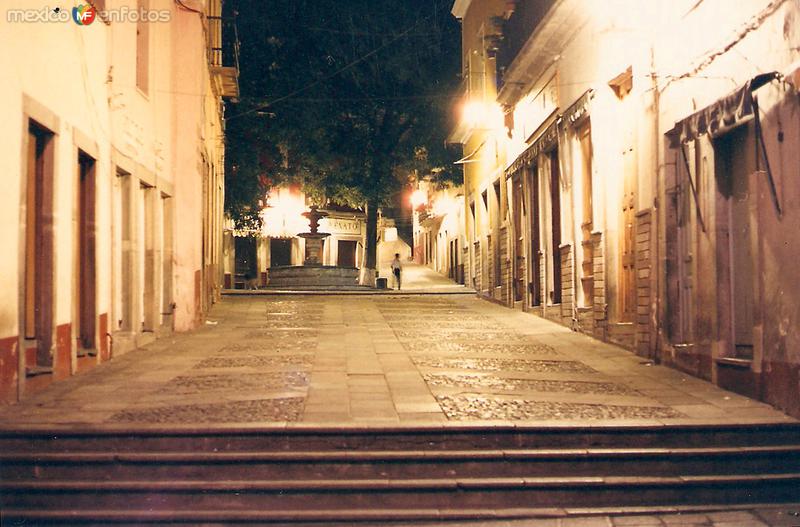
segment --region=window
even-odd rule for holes
[[[140,18],[137,22],[136,31],[136,85],[139,90],[146,94],[149,92],[149,23]],[[148,0],[138,0],[138,7],[140,12],[149,8],[149,4]]]

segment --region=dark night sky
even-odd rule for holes
[[[351,0],[346,2],[327,0],[232,0],[226,3],[226,10],[236,12],[241,51],[240,103],[228,105],[228,158],[234,168],[231,183],[234,187],[259,176],[267,185],[287,180],[297,181],[352,203],[363,200],[382,202],[403,183],[395,177],[400,168],[426,170],[433,166],[449,166],[454,153],[443,146],[449,129],[455,93],[460,81],[460,29],[457,21],[450,13],[451,1],[425,0]],[[241,193],[243,199],[264,189],[252,188]],[[425,167],[420,166],[419,149],[425,150]],[[228,193],[232,200],[241,189],[231,188]]]

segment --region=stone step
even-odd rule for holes
[[[79,521],[103,525],[103,518],[124,523],[164,523],[154,511],[170,511],[169,522],[203,523],[215,513],[221,522],[355,521],[353,512],[387,520],[434,519],[440,511],[472,512],[477,517],[495,517],[509,510],[563,510],[577,506],[588,508],[653,508],[735,504],[800,502],[800,424],[582,427],[487,426],[482,424],[408,427],[329,427],[290,425],[264,428],[40,429],[0,430],[0,489],[4,520],[52,523]]]
[[[497,510],[481,509],[438,509],[366,510],[362,509],[308,510],[296,510],[276,509],[268,511],[255,510],[224,511],[195,509],[190,511],[165,509],[141,511],[87,508],[78,510],[70,509],[56,510],[6,509],[8,521],[24,521],[50,525],[54,524],[77,523],[82,526],[109,526],[122,527],[148,525],[241,523],[246,524],[268,524],[272,527],[290,526],[295,527],[351,527],[355,522],[367,525],[391,525],[399,516],[414,522],[498,520],[529,519],[550,519],[580,517],[585,524],[588,516],[660,514],[676,515],[708,513],[723,511],[727,512],[751,509],[768,510],[779,507],[771,503],[755,504],[732,504],[644,507],[594,507],[544,508],[520,507]]]
[[[436,452],[450,450],[477,451],[486,450],[688,448],[775,446],[796,444],[800,435],[800,423],[741,425],[566,426],[548,427],[517,425],[487,426],[480,423],[475,425],[450,425],[410,427],[328,427],[297,425],[243,428],[152,427],[86,428],[22,428],[0,429],[0,452],[8,453],[109,452],[175,452],[189,449],[193,452],[255,452],[360,451],[415,451]]]
[[[799,499],[800,473],[715,476],[690,476],[482,478],[395,480],[386,479],[348,480],[187,481],[183,480],[153,481],[36,481],[0,483],[5,512],[16,509],[41,509],[92,508],[137,511],[158,509],[239,511],[244,510],[386,510],[409,511],[420,509],[502,509],[511,507],[564,508],[579,504],[583,507],[610,507],[773,502],[794,502]]]
[[[70,478],[120,480],[174,479],[199,480],[224,479],[325,479],[419,478],[434,474],[450,477],[527,477],[552,475],[571,476],[647,475],[651,476],[763,474],[800,472],[800,444],[783,446],[699,448],[579,449],[528,450],[398,451],[214,452],[138,452],[124,453],[102,452],[64,453],[35,452],[21,453],[0,453],[0,480],[8,482],[29,480],[66,480]]]

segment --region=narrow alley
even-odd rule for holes
[[[800,527],[800,265],[800,131],[800,0],[84,0],[43,6],[27,1],[0,9],[2,124],[0,302],[0,526],[262,525],[284,527]]]
[[[449,293],[339,293],[329,291],[228,296],[214,308],[204,328],[160,340],[53,385],[0,413],[0,504],[4,520],[87,525],[198,524],[321,525],[447,525],[451,527],[550,527],[658,525],[733,526],[796,526],[800,461],[796,421],[763,403],[733,393],[540,318],[507,309],[455,288]]]

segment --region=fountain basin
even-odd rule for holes
[[[317,265],[306,265],[302,266],[270,267],[268,275],[269,279],[268,288],[327,287],[351,287],[358,286],[359,278],[359,270],[355,268]]]

